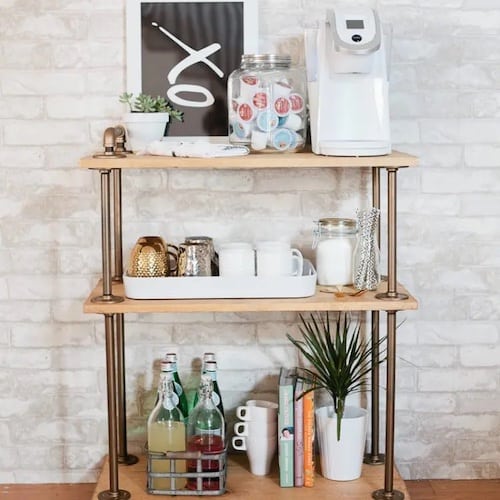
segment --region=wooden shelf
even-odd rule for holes
[[[363,465],[362,475],[358,480],[341,482],[328,480],[317,474],[315,480],[315,486],[311,488],[280,488],[277,470],[267,476],[256,476],[251,474],[248,467],[248,462],[245,455],[230,455],[228,462],[227,490],[224,495],[209,498],[227,498],[234,500],[259,498],[263,500],[287,500],[291,499],[310,500],[321,500],[326,498],[342,500],[366,500],[371,498],[372,492],[380,488],[384,481],[384,467],[379,465]],[[140,461],[136,464],[131,466],[121,465],[119,469],[120,479],[120,488],[129,491],[133,500],[148,500],[174,497],[148,494],[146,488],[146,461],[144,457],[140,457]],[[109,489],[108,462],[106,459],[92,499],[98,500],[98,492]],[[394,489],[404,492],[405,500],[411,500],[405,485],[396,469],[394,475]],[[175,498],[185,498],[183,495]]]
[[[131,154],[124,158],[101,158],[85,157],[80,160],[80,167],[88,169],[143,169],[156,168],[203,169],[241,169],[296,168],[319,168],[323,167],[336,168],[383,167],[415,167],[419,160],[410,154],[394,151],[388,155],[369,157],[344,157],[322,156],[307,152],[301,153],[266,153],[250,154],[245,156],[220,158],[183,158],[163,156],[151,156]]]
[[[366,292],[360,296],[354,297],[346,295],[340,299],[332,293],[325,293],[320,291],[318,286],[314,296],[303,298],[257,299],[193,299],[137,300],[125,298],[123,302],[113,303],[92,302],[92,298],[102,295],[102,286],[101,281],[94,289],[84,304],[84,313],[108,314],[121,313],[214,312],[305,311],[370,311],[374,310],[385,311],[416,310],[418,306],[417,300],[412,296],[404,300],[382,300],[375,298],[376,293],[385,292],[387,288],[387,283],[383,282],[376,292]],[[113,283],[113,295],[124,297],[124,288],[122,283]],[[403,286],[399,284],[398,292],[409,294]]]

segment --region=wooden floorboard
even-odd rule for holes
[[[411,500],[500,500],[500,479],[494,480],[428,480],[406,481],[406,487],[411,496]],[[0,499],[21,500],[91,500],[96,485],[90,483],[80,484],[10,485],[0,485]]]
[[[0,485],[0,500],[6,500],[91,500],[96,485],[92,483],[83,483],[81,484],[55,484],[31,485],[14,484]]]
[[[494,479],[492,480],[433,480],[405,481],[406,485],[412,500],[500,500],[500,479]]]

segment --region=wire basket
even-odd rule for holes
[[[184,495],[215,496],[222,495],[226,490],[227,462],[227,447],[220,453],[209,454],[198,451],[156,452],[147,452],[147,492],[154,495]],[[153,469],[159,469],[163,472],[153,472]]]

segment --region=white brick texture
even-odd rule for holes
[[[103,128],[120,121],[122,109],[116,97],[125,90],[125,0],[0,0],[0,310],[0,482],[94,481],[106,452],[106,402],[103,318],[82,313],[82,304],[101,272],[98,174],[78,169],[78,158],[100,148]],[[500,157],[500,11],[498,0],[363,0],[363,4],[377,7],[383,20],[393,25],[391,72],[391,110],[394,147],[420,156],[420,168],[399,171],[399,277],[419,299],[420,309],[397,316],[407,322],[398,329],[398,373],[396,407],[396,461],[404,477],[499,478],[500,358]],[[160,234],[174,244],[188,234],[205,233],[219,239],[261,239],[283,234],[310,257],[313,221],[320,217],[351,216],[370,201],[369,172],[346,169],[335,171],[317,169],[304,171],[130,171],[123,174],[124,258],[139,235]],[[180,372],[188,390],[196,388],[203,351],[217,352],[221,386],[230,421],[236,405],[256,396],[275,399],[278,367],[297,364],[297,354],[285,334],[298,332],[295,313],[181,314],[127,315],[126,334],[128,419],[132,450],[140,451],[145,435],[145,420],[155,397],[160,358],[166,351],[178,351]],[[320,18],[331,4],[328,0],[283,0],[259,3],[260,49],[267,52],[290,51],[295,60],[302,60],[301,32]]]

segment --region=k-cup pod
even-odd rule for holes
[[[258,76],[248,74],[240,76],[240,92],[241,96],[245,99],[250,100],[255,93],[258,88],[260,84],[260,80]]]
[[[269,142],[270,147],[279,151],[285,151],[289,149],[294,149],[296,145],[296,133],[286,128],[278,128],[271,133],[271,137]]]
[[[302,134],[300,133],[295,132],[295,136],[296,144],[295,148],[298,149],[302,149],[305,145],[305,140]]]
[[[283,117],[278,117],[278,127],[283,127],[287,119],[287,116],[281,116]]]
[[[284,81],[279,81],[274,83],[272,89],[274,98],[280,97],[283,96],[287,96],[291,93],[292,89],[291,85],[288,82]]]
[[[251,125],[248,123],[246,123],[238,121],[235,121],[231,123],[233,133],[237,138],[244,139],[250,137],[251,129]]]
[[[293,92],[288,96],[288,100],[290,101],[291,108],[291,112],[294,113],[299,113],[303,111],[305,107],[305,101],[302,95],[298,94],[300,93]]]
[[[236,115],[237,114],[239,105],[244,103],[245,101],[246,100],[242,97],[241,96],[231,99],[231,107],[230,111],[232,112]]]
[[[266,111],[262,111],[258,114],[256,122],[258,129],[265,132],[269,132],[277,128],[278,124],[278,116],[273,112],[269,110],[264,110]]]
[[[238,118],[239,120],[245,123],[248,123],[254,120],[256,116],[256,112],[249,102],[244,102],[240,104],[239,103],[237,112]]]
[[[258,151],[266,149],[267,145],[268,133],[255,129],[253,129],[251,133],[251,148],[254,150]]]
[[[285,117],[281,126],[291,130],[295,131],[299,130],[303,128],[303,121],[300,115],[292,113]]]
[[[277,117],[282,117],[286,116],[290,113],[291,107],[290,101],[289,101],[287,97],[282,96],[275,99],[273,103],[273,111],[279,116]]]
[[[270,96],[268,91],[264,89],[258,89],[252,97],[251,102],[254,108],[260,111],[265,109],[270,106]]]

